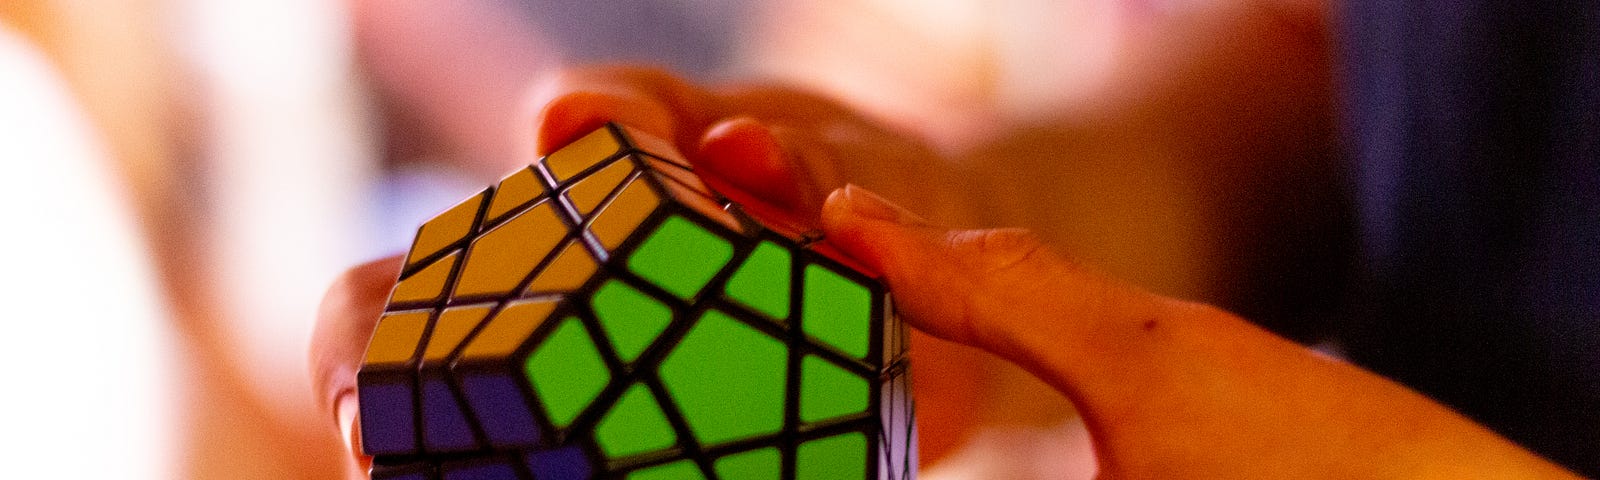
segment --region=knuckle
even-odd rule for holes
[[[1008,345],[1007,339],[1032,327],[1025,319],[1066,313],[1071,309],[1060,309],[1061,301],[1075,294],[1074,267],[1057,255],[1039,235],[1027,229],[1008,228],[952,232],[948,238],[951,250],[969,278],[962,280],[971,286],[956,296],[961,327],[976,344],[991,346]]]
[[[1056,267],[1045,243],[1029,229],[1006,229],[951,231],[946,238],[950,253],[957,257],[951,260],[959,263],[967,284],[972,286],[956,297],[952,313],[957,314],[959,328],[966,337],[979,344],[997,345],[999,332],[1012,320],[1014,310],[1031,299],[1048,297],[1049,288],[1055,288],[1053,275]]]
[[[1029,230],[1009,228],[1007,229],[975,230],[952,232],[950,239],[952,249],[962,253],[966,259],[977,263],[983,273],[992,273],[1010,271],[1025,267],[1037,267],[1048,262],[1049,248],[1038,235]]]

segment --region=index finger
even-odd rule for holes
[[[565,70],[541,82],[531,96],[532,105],[540,106],[535,120],[535,153],[540,156],[546,155],[611,121],[623,123],[661,138],[671,140],[680,151],[691,152],[697,150],[701,133],[720,116],[720,103],[715,96],[661,69],[623,66],[606,66]]]

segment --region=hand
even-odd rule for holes
[[[538,109],[530,156],[544,155],[611,120],[624,123],[669,139],[694,162],[698,172],[720,191],[741,202],[765,203],[814,222],[826,193],[849,182],[870,187],[900,201],[912,202],[944,222],[964,219],[965,193],[958,190],[952,167],[917,138],[895,132],[834,101],[793,88],[768,85],[697,86],[659,70],[630,67],[601,67],[567,70],[552,76],[536,87],[529,103]]]
[[[716,189],[744,204],[761,204],[794,222],[815,226],[825,193],[847,181],[879,186],[935,211],[953,211],[959,196],[950,194],[947,170],[920,142],[887,131],[850,110],[819,97],[780,87],[747,87],[699,88],[657,70],[618,67],[564,71],[541,83],[528,104],[537,106],[536,132],[522,148],[529,159],[548,153],[609,121],[617,121],[671,140],[696,163],[697,170]],[[355,376],[364,349],[399,270],[400,257],[390,257],[351,269],[330,290],[321,309],[310,356],[318,396],[354,449],[359,441],[355,420]],[[980,384],[981,367],[997,362],[970,349],[922,338],[912,356],[918,365],[916,389],[925,399],[918,404],[923,423],[923,459],[932,459],[960,445],[981,417],[969,414]],[[925,179],[910,185],[902,178]]]
[[[658,72],[621,69],[574,72],[551,83],[536,100],[547,106],[537,124],[540,154],[612,118],[645,126],[693,153],[697,169],[724,193],[780,207],[798,219],[818,219],[830,242],[882,274],[896,295],[897,309],[912,326],[947,340],[974,346],[1021,365],[1074,400],[1093,436],[1102,471],[1109,478],[1455,477],[1472,476],[1563,477],[1571,475],[1418,394],[1358,368],[1318,356],[1230,314],[1208,306],[1158,296],[1100,274],[1055,253],[1024,230],[951,231],[939,228],[859,186],[834,189],[817,211],[819,192],[862,177],[897,189],[888,195],[936,212],[947,222],[960,208],[939,203],[966,200],[929,151],[831,102],[782,89],[702,90]],[[888,173],[877,178],[862,174],[875,168]],[[922,394],[918,402],[946,400]],[[907,181],[931,176],[934,182]]]
[[[763,202],[800,220],[820,224],[835,245],[882,274],[896,294],[897,308],[915,327],[951,341],[978,347],[1026,368],[1071,398],[1085,417],[1106,477],[1193,477],[1197,478],[1563,476],[1567,473],[1419,395],[1355,367],[1321,358],[1227,313],[1205,306],[1161,297],[1098,274],[1055,253],[1022,230],[946,231],[860,187],[846,186],[825,197],[820,193],[855,178],[902,188],[892,195],[938,211],[955,212],[937,199],[958,198],[927,150],[831,103],[799,93],[775,89],[703,90],[658,72],[631,68],[569,72],[543,88],[534,101],[543,106],[532,149],[541,155],[610,119],[621,121],[673,140],[717,189],[744,202]],[[321,397],[350,437],[354,435],[354,373],[399,265],[394,257],[355,268],[331,290],[322,310],[312,360]],[[934,173],[931,186],[915,190],[896,180],[895,172]],[[919,402],[934,403],[953,399],[921,392]]]
[[[788,222],[817,227],[824,195],[848,182],[867,185],[895,199],[913,204],[940,221],[963,224],[969,220],[967,193],[958,188],[952,167],[917,139],[890,130],[836,102],[795,89],[763,85],[730,85],[708,88],[696,86],[658,70],[622,67],[567,70],[542,82],[528,102],[538,110],[532,143],[524,147],[530,157],[547,154],[609,121],[621,122],[672,140],[713,188],[745,206],[762,205]],[[919,398],[922,460],[933,463],[959,448],[984,422],[1058,422],[1071,408],[1021,371],[977,350],[913,334],[914,387]],[[1021,408],[1028,413],[1003,413],[1000,407],[975,416],[972,411],[987,402]]]
[[[1202,305],[1161,297],[1108,278],[1055,253],[1023,230],[948,231],[937,227],[861,188],[850,186],[832,193],[821,215],[830,240],[856,258],[881,271],[896,296],[897,311],[915,327],[955,342],[973,345],[1025,367],[1074,400],[1093,438],[1103,477],[1110,478],[1570,478],[1576,477],[1418,394],[1359,368],[1318,356],[1226,312]]]

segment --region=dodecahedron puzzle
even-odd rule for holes
[[[915,474],[915,446],[904,329],[894,316],[884,286],[829,249],[824,239],[734,204],[707,187],[669,143],[611,123],[434,217],[420,228],[358,374],[362,448],[375,457],[374,478],[429,480],[721,479],[726,480],[794,480],[913,479]]]

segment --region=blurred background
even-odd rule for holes
[[[340,478],[350,470],[332,415],[311,397],[306,354],[317,305],[328,284],[348,266],[403,249],[418,223],[521,163],[516,138],[528,136],[526,90],[541,73],[566,64],[640,62],[665,66],[700,82],[760,77],[825,92],[951,153],[980,151],[1021,124],[1079,125],[1072,138],[1096,138],[1092,126],[1133,98],[1182,106],[1187,96],[1160,94],[1236,82],[1237,78],[1190,72],[1188,83],[1136,85],[1123,82],[1132,45],[1148,45],[1172,17],[1203,20],[1237,1],[1117,2],[1102,0],[691,0],[687,1],[485,0],[426,2],[415,0],[6,0],[0,3],[0,210],[9,220],[0,244],[11,256],[0,291],[12,314],[0,350],[14,380],[0,404],[4,430],[26,444],[0,452],[11,475],[23,478]],[[1308,281],[1299,276],[1220,275],[1250,269],[1279,252],[1317,256],[1242,234],[1276,221],[1275,211],[1328,203],[1330,192],[1305,193],[1286,205],[1224,196],[1173,165],[1205,152],[1164,152],[1165,163],[1126,158],[1084,163],[1076,190],[1131,201],[1109,210],[1068,199],[1048,207],[1075,220],[1046,237],[1150,288],[1187,297],[1257,305],[1259,319],[1305,314],[1260,285]],[[918,387],[980,402],[955,408],[928,403],[925,416],[975,416],[972,426],[923,425],[925,478],[1090,478],[1094,469],[1085,434],[1066,403],[1019,371],[992,365],[979,370],[918,374]],[[1228,36],[1249,33],[1225,22],[1184,21],[1210,42],[1174,44],[1159,50],[1170,60],[1221,47]],[[1214,210],[1194,206],[1197,198],[1252,207],[1212,230],[1200,227]],[[1293,142],[1312,149],[1270,153],[1323,159],[1315,118]],[[1063,153],[1031,148],[1026,138],[988,156],[1055,160]],[[977,353],[919,338],[918,349],[986,365]],[[1067,224],[1053,217],[982,218],[997,224]],[[1251,256],[1201,255],[1220,245],[1257,252]],[[1287,122],[1245,110],[1229,121]],[[1325,80],[1307,73],[1305,96],[1325,91]],[[1238,157],[1258,156],[1264,147],[1234,151]],[[1046,130],[1034,143],[1062,142]]]

